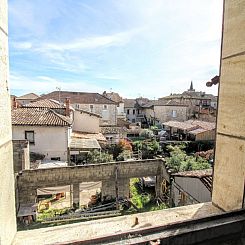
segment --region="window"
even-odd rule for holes
[[[34,138],[34,131],[25,131],[25,139],[29,141],[30,144],[34,144],[35,143]]]
[[[128,108],[127,110],[127,114],[129,115],[130,114],[130,110]]]
[[[140,110],[138,108],[137,110],[137,114],[140,114]]]
[[[79,109],[80,105],[79,107],[79,104],[76,104],[75,107],[77,109]]]
[[[177,117],[177,111],[176,110],[172,110],[172,117],[175,118]]]
[[[106,110],[108,109],[107,105],[103,105],[103,109]]]
[[[90,105],[90,112],[93,112],[94,106],[92,105]]]
[[[133,114],[135,114],[135,109],[133,109]]]
[[[135,119],[132,119],[132,123],[135,123]]]
[[[60,161],[60,157],[51,157],[51,160],[58,161]]]

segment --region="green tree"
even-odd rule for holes
[[[157,154],[160,150],[160,146],[158,142],[154,139],[155,140],[151,140],[137,141],[133,143],[134,149],[136,151],[141,150],[142,152],[142,158],[145,159],[151,159],[155,156],[157,155]]]
[[[90,163],[100,163],[109,162],[113,161],[113,155],[109,154],[105,152],[101,152],[97,150],[92,150],[94,151],[89,152],[87,156],[87,162]]]
[[[140,133],[140,137],[144,137],[146,139],[150,139],[154,137],[154,134],[152,130],[148,129],[146,129],[142,130],[142,132]]]
[[[179,146],[169,146],[167,147],[170,152],[170,157],[166,158],[166,165],[168,166],[176,172],[183,171],[195,170],[206,169],[211,167],[207,160],[204,159],[200,157],[190,156],[188,156],[184,150],[185,146],[181,145]]]

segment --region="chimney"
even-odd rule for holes
[[[65,115],[69,117],[70,115],[70,99],[68,98],[66,98],[65,103],[65,107],[66,107],[65,111]]]
[[[13,107],[14,109],[18,108],[18,104],[16,100],[16,97],[14,97],[13,100]]]

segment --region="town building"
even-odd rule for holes
[[[25,105],[30,103],[34,101],[40,97],[36,94],[34,93],[29,93],[18,97],[16,97],[16,101],[21,105]]]
[[[38,100],[49,99],[53,99],[58,101],[64,103],[67,98],[69,98],[71,104],[74,109],[79,109],[100,115],[101,116],[100,121],[100,126],[104,125],[108,125],[113,126],[117,125],[117,103],[106,97],[98,93],[75,92],[65,91],[54,91],[52,92],[44,95],[39,98]]]
[[[115,101],[117,104],[117,118],[120,119],[126,120],[126,113],[124,111],[124,101],[122,97],[117,93],[113,92],[108,92],[104,91],[103,94],[105,96],[113,101]]]
[[[143,127],[148,127],[151,125],[153,125],[154,119],[154,101],[147,99],[149,98],[145,98],[139,97],[141,98],[131,99],[124,99],[124,112],[125,110],[127,120],[132,123],[137,123]]]
[[[215,138],[215,130],[216,126],[215,123],[208,122],[197,120],[188,120],[183,122],[175,121],[170,121],[163,123],[164,127],[165,128],[169,135],[169,139],[172,140],[181,140],[208,141],[206,140],[213,141]]]
[[[159,100],[163,100],[167,101],[171,100],[188,106],[190,110],[190,116],[197,119],[203,119],[203,117],[210,121],[215,121],[217,106],[217,96],[215,96],[211,94],[207,94],[204,92],[199,91],[195,91],[194,87],[193,86],[193,82],[191,82],[190,87],[188,90],[180,94],[171,94],[171,95],[160,98]]]
[[[172,99],[167,100],[163,99],[154,100],[150,100],[146,98],[139,98],[135,99],[124,99],[125,103],[125,110],[128,121],[132,123],[139,123],[143,127],[148,127],[157,123],[162,123],[171,120],[184,121],[190,119],[191,116],[189,107],[187,104],[181,103]]]
[[[43,155],[43,160],[54,160],[69,161],[69,151],[68,149],[70,142],[72,130],[72,121],[70,117],[59,114],[51,109],[39,108],[25,107],[20,108],[12,109],[12,130],[13,140],[28,140],[29,142],[30,152],[34,152]]]
[[[181,122],[190,119],[190,113],[189,106],[185,104],[172,100],[162,100],[158,99],[160,100],[155,101],[154,106],[154,111],[155,119],[161,123],[163,123],[172,120],[180,121]]]

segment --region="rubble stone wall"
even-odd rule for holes
[[[97,164],[93,164],[78,166],[73,166],[57,168],[24,170],[18,175],[18,186],[19,200],[20,204],[34,202],[36,198],[36,190],[39,188],[51,187],[69,185],[75,185],[84,182],[102,181],[102,196],[110,196],[115,197],[116,189],[116,180],[118,183],[118,191],[119,197],[129,197],[129,179],[131,178],[149,176],[161,176],[169,181],[169,176],[165,168],[163,159],[155,159],[153,160],[143,160],[124,162],[116,162]],[[78,194],[72,193],[76,196]]]

